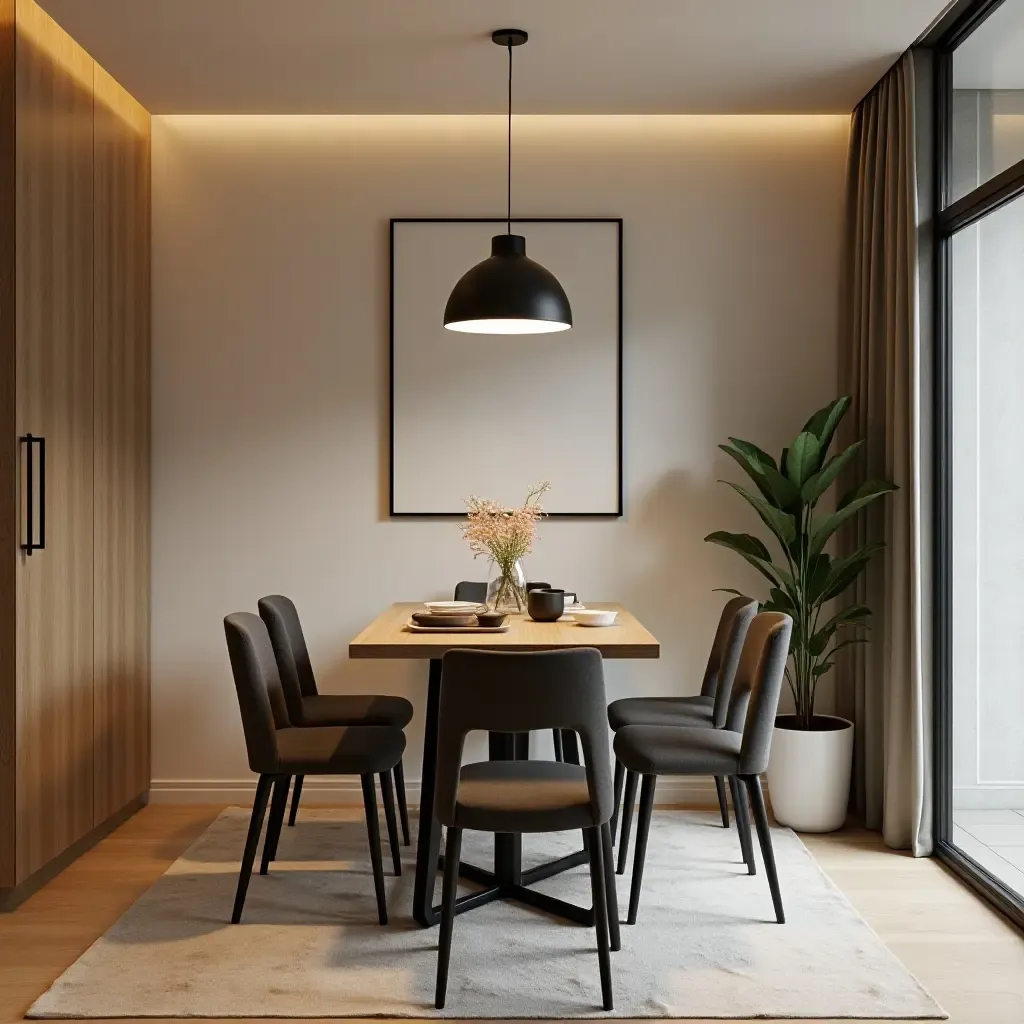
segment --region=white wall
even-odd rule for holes
[[[416,703],[406,773],[417,779],[425,681],[424,664],[348,661],[347,641],[389,602],[447,596],[457,579],[482,577],[486,567],[470,560],[454,522],[387,520],[387,225],[389,216],[490,216],[503,209],[504,121],[489,117],[173,117],[153,118],[153,277],[154,285],[153,762],[155,798],[219,798],[250,783],[221,619],[273,591],[292,595],[301,612],[322,690],[406,693]],[[695,692],[722,600],[714,586],[759,587],[740,560],[701,540],[712,529],[753,529],[758,523],[716,478],[735,473],[716,445],[732,433],[777,450],[834,391],[838,265],[847,117],[518,117],[514,134],[514,209],[523,215],[624,217],[626,518],[616,521],[548,521],[529,567],[532,575],[579,591],[583,600],[617,600],[629,605],[663,642],[661,661],[608,663],[609,695]]]

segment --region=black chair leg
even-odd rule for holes
[[[553,729],[552,733],[554,753],[554,758],[556,762],[564,762],[564,752],[562,738],[562,734],[560,729]]]
[[[462,829],[448,828],[445,852],[445,867],[442,898],[442,912],[439,938],[435,998],[435,1008],[440,1009],[444,1008],[445,1004],[455,910],[461,849]]]
[[[756,868],[750,830],[750,816],[744,786],[735,776],[730,776],[728,781],[732,796],[738,831],[743,858],[748,870],[748,874],[752,875],[756,874]]]
[[[625,789],[621,809],[621,832],[619,842],[617,874],[624,874],[628,855],[628,843],[630,835],[633,807],[635,801],[638,778],[638,773],[627,770],[625,776]]]
[[[288,821],[288,826],[294,828],[303,784],[304,776],[298,774],[295,778]]]
[[[375,788],[372,774],[363,774],[361,779],[367,830],[377,903],[379,924],[384,925],[388,924],[384,879],[382,863]]]
[[[608,907],[606,902],[607,880],[604,868],[603,855],[604,845],[600,828],[589,829],[589,839],[587,846],[589,853],[592,895],[599,960],[603,1010],[608,1011],[613,1010],[613,1000],[608,928],[609,920]]]
[[[389,843],[393,864],[393,870],[396,877],[401,875],[401,862],[400,853],[391,772],[380,772],[379,777],[388,833]]]
[[[406,846],[410,846],[410,831],[403,762],[400,760],[393,769],[394,781],[397,797],[398,807],[402,830],[403,842]]]
[[[653,808],[656,783],[656,775],[644,775],[641,789],[640,806],[637,825],[636,846],[634,851],[633,868],[627,923],[631,925],[636,923],[648,837]]]
[[[715,782],[717,794],[721,815],[723,827],[728,829],[730,824],[728,806],[726,794],[725,779],[721,776],[715,776]]]
[[[279,776],[275,778],[273,794],[264,845],[260,871],[260,875],[266,875],[271,861],[276,859],[278,844],[287,804],[290,776]]]
[[[743,777],[750,799],[756,829],[778,923],[785,924],[785,918],[766,811],[759,775],[751,775]]]
[[[271,776],[261,775],[258,780],[239,876],[231,921],[234,925],[240,922],[265,815],[268,799],[273,781]]]
[[[618,906],[611,838],[612,834],[611,826],[607,823],[601,828],[603,868],[606,888],[606,900],[610,946],[612,951],[619,951],[621,947],[620,927]]]
[[[621,762],[616,757],[614,769],[613,791],[614,797],[613,813],[610,822],[610,830],[613,844],[615,844],[620,808],[622,800],[625,769]]]

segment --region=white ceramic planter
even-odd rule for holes
[[[815,716],[813,730],[795,729],[795,716],[779,716],[776,720],[767,775],[769,794],[774,816],[779,823],[804,832],[830,832],[842,827],[847,813],[852,765],[854,726],[848,720],[831,716]]]

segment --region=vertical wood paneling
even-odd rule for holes
[[[150,787],[149,635],[149,322],[149,114],[97,65],[95,70],[94,389],[94,721],[96,737],[94,819],[98,824]]]
[[[15,809],[16,751],[15,711],[16,699],[15,565],[18,521],[17,454],[15,405],[16,358],[14,304],[15,244],[15,196],[14,149],[15,117],[14,0],[0,0],[0,890],[14,886],[16,878]]]
[[[93,116],[92,59],[32,3],[18,0],[16,162],[17,229],[16,233],[17,433],[31,432],[46,437],[46,550],[17,560],[17,796],[16,835],[18,880],[24,879],[91,830],[94,822],[93,633]]]

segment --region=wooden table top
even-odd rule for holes
[[[391,606],[357,635],[349,645],[349,658],[402,659],[438,659],[448,650],[459,648],[488,649],[511,651],[535,651],[587,647],[595,648],[606,658],[635,659],[656,659],[660,657],[660,643],[628,610],[614,603],[588,604],[588,608],[616,609],[619,613],[615,626],[606,627],[584,627],[569,621],[546,623],[535,622],[526,615],[510,616],[506,633],[485,633],[475,636],[463,633],[412,633],[404,629],[413,611],[422,610],[421,602],[401,602]]]

